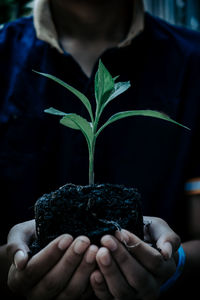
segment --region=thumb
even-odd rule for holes
[[[21,249],[16,251],[13,258],[13,262],[15,266],[18,270],[20,270],[24,269],[28,261],[28,255],[27,251],[25,251]]]
[[[29,257],[29,253],[30,251],[29,246],[28,246],[30,241],[33,237],[35,234],[35,222],[36,221],[33,220],[15,225],[10,231],[8,235],[7,246],[6,251],[7,249],[7,252],[8,260],[15,265],[15,267],[21,270],[25,267]]]
[[[180,238],[171,228],[164,220],[156,217],[152,217],[146,216],[145,218],[144,216],[144,221],[148,226],[145,227],[145,236],[149,241],[153,241],[155,242],[157,247],[161,252],[163,256],[166,260],[170,259],[175,252],[176,252],[179,247],[181,242]]]
[[[157,247],[160,249],[163,256],[165,260],[167,260],[171,258],[172,257],[173,249],[171,242],[158,240],[157,243]]]
[[[168,235],[167,234],[160,237],[157,242],[156,244],[159,249],[160,249],[163,256],[165,260],[167,260],[171,258],[177,250],[180,244],[180,240],[179,236],[173,233],[172,233]]]

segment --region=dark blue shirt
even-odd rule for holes
[[[119,81],[131,80],[131,88],[112,102],[101,117],[103,122],[116,111],[142,109],[152,109],[164,112],[174,119],[191,128],[191,132],[165,121],[151,118],[138,117],[121,120],[107,127],[98,138],[95,156],[95,181],[99,183],[108,182],[137,187],[141,194],[144,214],[163,217],[183,238],[188,238],[185,229],[187,205],[184,189],[186,181],[191,178],[200,177],[200,149],[198,143],[200,128],[200,33],[172,26],[161,20],[145,14],[145,30],[135,38],[130,45],[124,48],[110,48],[102,54],[101,59],[113,76],[120,75]],[[91,101],[93,108],[95,104],[94,93],[94,76],[97,69],[97,62],[90,78],[87,77],[72,56],[68,53],[61,54],[46,43],[36,38],[32,17],[20,19],[6,25],[0,31],[0,178],[1,204],[0,215],[1,241],[4,242],[9,228],[15,224],[34,217],[33,205],[36,199],[44,193],[49,192],[68,182],[88,184],[88,160],[87,145],[81,133],[59,125],[59,118],[45,114],[44,109],[51,106],[66,112],[75,112],[87,118],[87,112],[77,98],[57,84],[31,71],[34,70],[49,73],[58,77],[83,92]]]

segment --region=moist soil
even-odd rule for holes
[[[47,245],[47,244],[60,235],[66,233],[71,234],[74,238],[81,235],[87,235],[93,244],[100,245],[100,240],[103,235],[108,234],[114,234],[115,231],[123,228],[129,230],[138,236],[143,240],[143,218],[140,200],[140,195],[136,188],[128,188],[122,185],[104,184],[83,186],[79,186],[71,184],[67,184],[55,191],[44,195],[38,199],[35,205],[36,237],[31,246],[32,255],[36,253]]]

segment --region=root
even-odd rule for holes
[[[141,243],[142,242],[135,243],[137,244],[129,245],[124,241],[123,242],[124,244],[128,251],[129,251],[134,248],[139,246]]]
[[[123,245],[124,243],[124,245],[127,249],[129,251],[134,248],[140,245],[141,243],[141,241],[140,241],[134,244],[130,245],[129,246],[125,239],[124,237],[123,239],[123,231],[120,231],[120,238],[121,236],[120,240]]]
[[[99,221],[105,224],[111,224],[115,226],[116,228],[116,230],[121,231],[122,228],[121,227],[117,222],[111,220],[111,221],[103,219],[98,219]]]

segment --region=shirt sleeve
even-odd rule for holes
[[[200,177],[195,177],[197,178],[192,178],[188,180],[185,184],[185,193],[188,195],[195,195],[199,194],[200,196]]]

